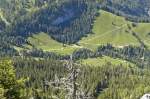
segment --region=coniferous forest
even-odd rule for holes
[[[150,28],[150,1],[148,0],[0,0],[0,99],[141,99],[149,99],[147,98],[140,98],[145,94],[150,93]]]

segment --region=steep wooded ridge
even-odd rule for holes
[[[45,32],[55,40],[59,41],[60,42],[69,44],[74,43],[78,41],[87,34],[91,32],[92,24],[97,11],[96,8],[96,3],[90,0],[65,0],[61,1],[49,0],[42,0],[44,1],[38,0],[23,0],[25,1],[19,0],[2,0],[4,1],[0,1],[1,3],[0,7],[1,17],[0,29],[2,37],[1,42],[3,42],[2,45],[6,45],[5,42],[7,42],[7,46],[9,44],[17,46],[21,46],[24,44],[31,44],[27,40],[28,37],[32,36],[32,34],[37,34],[40,32]]]
[[[22,9],[18,13],[16,20],[13,20],[9,29],[7,27],[7,32],[12,36],[20,36],[24,37],[31,36],[31,34],[42,32],[46,32],[47,33],[53,38],[58,41],[66,43],[74,43],[76,42],[82,37],[86,34],[90,32],[91,28],[91,24],[93,20],[96,13],[96,9],[94,7],[94,2],[89,1],[91,0],[86,0],[89,2],[85,2],[85,0],[64,0],[63,2],[59,1],[60,2],[51,1],[44,5],[40,8],[34,9],[25,9],[29,12],[24,13]],[[31,12],[27,10],[32,10]],[[24,14],[24,15],[21,15],[21,17],[20,14]],[[18,15],[20,16],[18,19]]]

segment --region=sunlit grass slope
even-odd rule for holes
[[[103,56],[103,57],[94,58],[90,58],[82,60],[81,61],[82,64],[92,66],[102,66],[106,64],[106,63],[110,63],[114,65],[118,65],[122,64],[124,66],[129,66],[129,65],[133,67],[134,66],[136,65],[134,64],[129,62],[118,58],[115,59],[107,56]]]
[[[62,43],[58,42],[57,41],[52,39],[48,34],[44,33],[38,33],[40,34],[36,34],[31,37],[28,38],[28,40],[32,45],[32,46],[37,48],[40,49],[45,50],[43,51],[57,52],[61,54],[69,54],[73,52],[74,50],[78,48],[78,46],[72,45],[63,45]]]
[[[79,42],[81,45],[85,44],[89,45],[96,44],[105,44],[110,43],[116,46],[133,45],[139,45],[139,42],[137,40],[132,34],[129,29],[129,27],[131,24],[132,23],[128,21],[124,18],[102,10],[100,10],[100,16],[97,17],[93,25],[93,30],[92,30],[94,34],[89,35],[89,36],[84,38]]]
[[[149,47],[150,47],[150,23],[138,23],[136,27],[136,28],[133,29],[133,31],[135,31],[139,36],[144,43]]]

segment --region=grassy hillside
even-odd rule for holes
[[[144,43],[149,47],[150,47],[150,23],[138,23],[136,28],[133,29],[133,31],[135,31],[139,36]]]
[[[111,13],[101,10],[100,12],[100,16],[96,18],[96,19],[93,25],[93,30],[92,30],[94,34],[90,34],[89,36],[82,39],[79,43],[79,44],[84,45],[90,46],[92,48],[97,47],[97,45],[105,44],[109,43],[117,47],[121,47],[129,45],[133,45],[138,46],[140,45],[140,43],[138,40],[132,33],[135,32],[142,41],[148,46],[150,46],[149,43],[150,39],[149,37],[150,27],[149,29],[150,25],[149,23],[133,23],[126,20],[123,17],[117,16]],[[135,24],[136,24],[136,26],[132,25]]]
[[[40,34],[36,34],[31,37],[28,38],[28,40],[32,45],[32,46],[37,48],[40,49],[45,50],[43,51],[57,52],[61,54],[69,54],[73,52],[74,50],[80,48],[78,46],[72,45],[63,45],[63,44],[52,39],[48,34],[44,33],[38,33]],[[29,48],[31,48],[31,46],[29,46],[25,45]]]
[[[102,56],[104,57],[95,58],[91,58],[83,60],[81,60],[81,63],[85,65],[98,66],[102,66],[107,64],[105,63],[110,63],[114,65],[120,65],[121,64],[125,66],[131,65],[132,66],[136,66],[134,64],[124,60],[118,58],[116,59],[106,56]]]
[[[140,46],[140,42],[139,41],[133,34],[134,31],[140,39],[149,47],[150,45],[150,23],[133,23],[129,21],[125,20],[126,19],[120,16],[117,16],[111,13],[101,10],[100,11],[100,16],[97,17],[93,25],[93,30],[92,28],[93,34],[90,34],[86,37],[85,37],[78,42],[79,45],[64,45],[61,43],[54,40],[49,36],[45,33],[41,33],[33,35],[33,37],[29,37],[28,39],[32,45],[40,49],[42,49],[46,51],[51,51],[58,52],[64,54],[68,53],[66,54],[72,53],[75,49],[80,48],[89,48],[93,50],[97,48],[100,45],[109,43],[117,47],[123,47],[129,45]]]
[[[89,35],[88,37],[84,38],[79,42],[81,45],[84,44],[90,44],[88,45],[95,44],[105,44],[110,43],[116,46],[133,45],[139,45],[139,43],[136,38],[131,34],[133,33],[128,32],[129,30],[128,25],[131,25],[131,22],[126,21],[123,17],[117,16],[105,11],[101,10],[100,12],[100,16],[96,18],[95,22],[93,26],[93,30],[92,30],[94,34]]]

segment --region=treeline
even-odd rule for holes
[[[109,56],[114,58],[118,58],[129,61],[133,63],[142,68],[145,68],[142,66],[146,66],[150,65],[149,59],[150,51],[149,49],[144,48],[144,45],[143,47],[127,46],[123,47],[125,48],[118,48],[114,47],[110,44],[106,44],[108,45],[103,45],[98,47],[96,51],[93,51],[87,48],[83,48],[75,50],[71,55],[72,55],[73,59],[74,60],[76,61],[82,59],[93,58],[105,56]],[[5,41],[4,41],[0,43],[1,44],[0,51],[1,51],[0,56],[3,57],[24,57],[29,57],[42,58],[47,59],[64,60],[68,60],[70,59],[70,55],[63,55],[53,52],[46,52],[40,49],[38,49],[34,48],[30,50],[26,49],[23,50],[18,52],[18,51],[15,50],[10,44]]]
[[[82,59],[93,58],[94,58],[106,56],[109,56],[113,58],[118,58],[129,61],[135,64],[141,68],[145,68],[142,66],[148,67],[150,64],[149,60],[150,60],[149,56],[150,54],[150,50],[146,48],[143,47],[145,46],[140,47],[132,46],[126,46],[122,48],[118,48],[114,47],[110,44],[106,44],[108,45],[102,45],[98,47],[96,51],[93,51],[87,48],[83,48],[75,50],[72,54],[68,55],[63,55],[52,52],[47,52],[34,48],[36,49],[28,50],[22,50],[24,51],[20,52],[21,56],[26,57],[34,57],[43,58],[47,59],[47,58],[51,59],[60,60],[69,60],[70,58],[71,55],[73,59],[75,61]]]
[[[62,55],[54,52],[50,52],[44,51],[40,49],[33,48],[32,50],[23,50],[20,52],[20,56],[18,54],[19,58],[21,56],[24,57],[34,57],[48,59],[61,60],[68,60],[70,57],[70,55]]]
[[[110,44],[106,44],[108,45],[100,46],[99,46],[95,52],[92,51],[88,49],[80,49],[74,52],[73,55],[74,59],[78,60],[79,59],[84,59],[96,57],[109,56],[114,58],[118,58],[129,61],[135,64],[141,68],[147,67],[145,68],[149,67],[150,63],[149,60],[150,50],[146,49],[143,47],[127,46],[126,46],[123,48],[118,48],[114,47]]]

